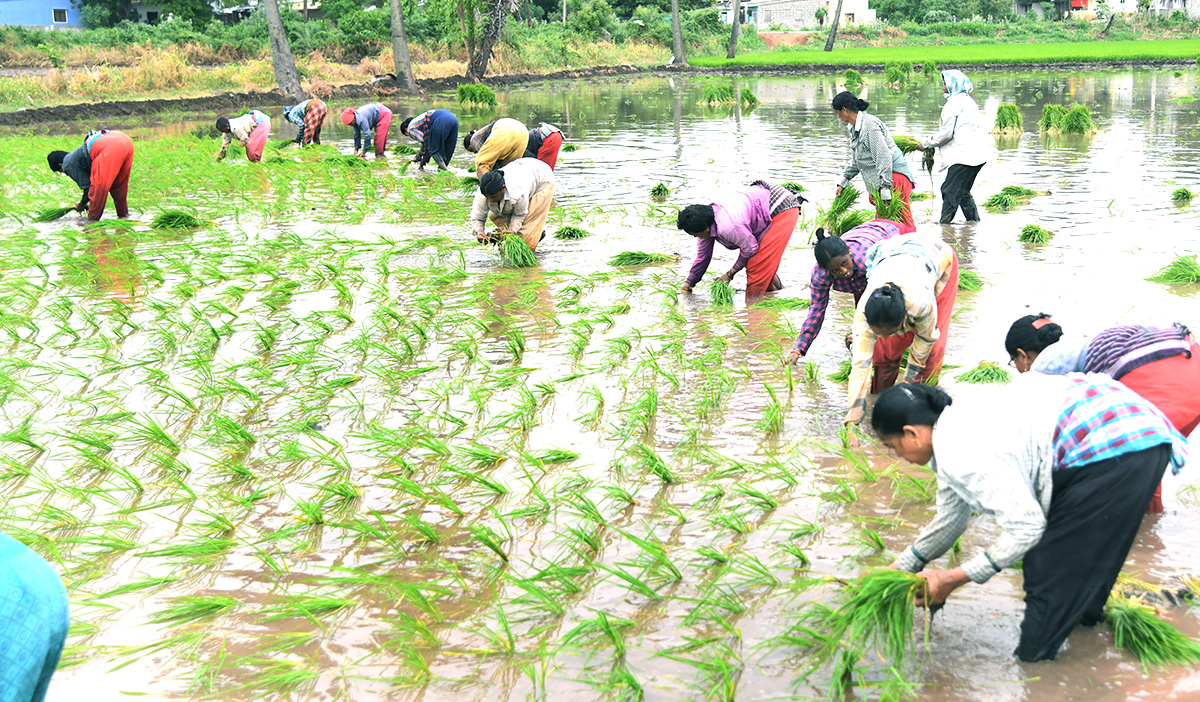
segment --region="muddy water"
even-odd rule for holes
[[[803,658],[795,648],[771,643],[795,622],[805,600],[832,596],[822,576],[846,576],[883,559],[855,540],[869,526],[895,551],[908,544],[933,507],[902,484],[893,460],[874,451],[860,467],[834,449],[845,389],[825,377],[844,357],[850,298],[837,295],[809,359],[822,364],[816,380],[788,379],[780,361],[805,313],[713,308],[705,294],[674,295],[694,251],[668,221],[675,208],[759,177],[801,181],[814,201],[828,200],[845,161],[845,136],[827,106],[837,88],[830,78],[735,78],[763,101],[753,112],[701,108],[701,80],[677,77],[535,87],[501,95],[506,115],[558,124],[581,150],[560,155],[554,224],[578,223],[595,236],[539,246],[539,268],[509,272],[449,223],[337,223],[329,212],[273,214],[269,227],[204,202],[222,228],[171,241],[92,248],[95,268],[67,266],[88,253],[49,234],[38,255],[68,299],[97,315],[121,364],[152,358],[165,330],[187,347],[152,364],[200,408],[193,414],[154,390],[162,381],[131,367],[102,377],[96,349],[52,339],[53,304],[33,305],[43,352],[14,340],[12,356],[85,368],[98,382],[61,376],[36,392],[41,406],[6,404],[8,429],[30,416],[47,456],[18,455],[58,487],[28,478],[9,486],[6,525],[54,535],[74,576],[72,663],[54,679],[55,697],[112,699],[131,692],[150,698],[423,700],[638,699],[622,675],[638,680],[646,700],[823,698],[826,678],[794,682]],[[975,74],[975,96],[990,121],[1000,103],[1016,102],[1031,130],[1045,101],[1088,103],[1102,132],[1092,140],[1048,139],[1031,132],[1002,144],[974,187],[979,202],[1009,183],[1053,192],[1008,215],[988,215],[977,225],[938,226],[938,200],[915,203],[919,228],[958,244],[962,263],[988,280],[984,291],[960,293],[946,362],[969,368],[982,360],[1003,361],[1002,336],[1013,319],[1031,311],[1052,312],[1069,332],[1117,323],[1200,323],[1200,289],[1144,281],[1175,255],[1200,250],[1197,211],[1170,204],[1176,186],[1200,190],[1197,117],[1195,76],[1155,72]],[[1133,658],[1114,649],[1107,627],[1076,631],[1054,664],[1022,665],[1012,657],[1022,608],[1019,572],[1005,572],[984,586],[963,587],[933,623],[916,695],[929,700],[1191,699],[1200,692],[1200,673],[1177,669],[1144,673]],[[193,499],[170,479],[175,463],[150,457],[147,441],[123,436],[111,459],[153,487],[144,495],[112,493],[83,512],[78,488],[93,484],[58,433],[72,426],[83,398],[95,408],[154,416],[181,445]],[[1147,518],[1126,572],[1172,584],[1200,564],[1200,508],[1183,488],[1198,479],[1192,469],[1165,481],[1167,514]],[[871,87],[865,96],[895,134],[923,135],[934,131],[942,98],[932,86],[893,93]],[[231,595],[238,609],[190,626],[149,622],[179,595]],[[243,260],[274,261],[303,285],[283,310],[260,306],[270,279],[241,266]],[[806,226],[796,233],[780,272],[788,296],[803,297],[812,262]],[[96,536],[106,521],[138,547],[94,558],[90,579],[79,575],[93,551],[63,542],[62,533]],[[143,552],[198,538],[235,540],[215,558],[176,565]],[[201,320],[178,301],[187,285],[221,339],[206,372],[182,360],[204,337]],[[240,453],[213,444],[209,414],[238,419],[258,441]],[[346,605],[333,612],[274,619],[271,610],[302,594],[342,598]],[[397,432],[418,427],[451,447],[383,445],[365,437],[372,423]],[[209,116],[124,126],[148,140],[208,129]],[[676,252],[678,264],[615,270],[606,259],[621,250]],[[131,288],[135,331],[115,335],[109,291]],[[624,655],[602,636],[575,630],[602,612],[619,623]],[[654,447],[678,479],[666,483],[637,462],[636,444]],[[404,361],[355,342],[360,338],[398,348],[397,337],[429,337]],[[147,577],[178,577],[174,583],[93,601],[90,597]],[[764,438],[767,386],[784,404],[783,429]],[[997,533],[989,518],[977,518],[963,540],[969,555]],[[505,454],[502,463],[471,466],[460,451],[475,442]],[[435,234],[452,241],[390,256],[380,236],[405,244]],[[316,273],[316,261],[347,271],[348,301]],[[1037,222],[1057,235],[1043,246],[1016,243],[1021,226]],[[446,493],[461,512],[397,487],[406,474],[431,494]],[[507,565],[468,531],[481,523],[499,536]],[[1179,608],[1168,615],[1186,633],[1200,637],[1198,610]],[[522,458],[556,446],[580,455],[561,465]],[[321,496],[339,476],[361,489],[344,503]],[[633,538],[661,543],[678,579]],[[773,496],[779,506],[766,509],[735,489],[749,486]],[[446,468],[494,478],[508,490],[501,495]],[[254,336],[261,327],[279,334],[274,351],[263,356]],[[647,191],[659,181],[673,190],[663,207],[650,206]],[[304,502],[321,502],[325,524],[302,523]],[[353,374],[363,378],[325,397],[315,390]],[[335,123],[325,140],[349,151],[348,133]],[[196,389],[206,373],[220,383],[219,400]],[[231,390],[234,379],[268,400],[257,404]],[[291,247],[263,248],[284,230],[299,237]],[[857,500],[833,500],[837,479],[853,487]],[[237,320],[212,314],[213,299],[236,308]],[[462,260],[467,276],[436,279],[428,270],[453,270]],[[588,521],[584,497],[596,504],[607,526]],[[589,421],[593,387],[605,402],[596,422]],[[254,478],[232,481],[228,465],[245,465]],[[437,541],[423,541],[413,523],[432,525]],[[404,312],[404,324],[380,316],[385,305]],[[634,591],[617,573],[638,577],[650,590]],[[524,338],[525,352],[514,359],[514,329]],[[409,621],[421,621],[434,639],[414,634]],[[478,126],[490,116],[466,113],[463,123]],[[477,341],[474,362],[456,345]],[[132,650],[171,637],[165,650]],[[721,250],[713,266],[728,266],[734,253]],[[582,531],[599,542],[595,553],[578,538]],[[399,379],[386,372],[434,368]],[[576,569],[539,578],[552,565]],[[936,191],[922,172],[916,189]],[[782,548],[801,548],[811,564]]]

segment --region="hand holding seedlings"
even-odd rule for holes
[[[794,364],[804,357],[804,354],[797,349],[793,348],[790,352],[789,356],[788,363]]]
[[[685,283],[681,286],[680,291],[686,293],[690,293],[692,290],[692,286],[686,283]]]
[[[961,567],[950,570],[925,570],[916,574],[926,580],[926,588],[922,591],[918,591],[915,600],[917,606],[933,608],[942,606],[948,597],[955,590],[970,581]]]

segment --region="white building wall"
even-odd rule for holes
[[[818,9],[824,7],[827,13],[826,24],[831,21],[837,0],[743,0],[742,7],[748,24],[755,24],[759,31],[769,31],[770,25],[780,25],[785,30],[795,30],[817,27],[816,13]],[[876,18],[875,11],[869,7],[868,0],[843,0],[842,16],[840,26],[872,23]],[[731,3],[721,3],[722,20],[728,22],[731,11]]]

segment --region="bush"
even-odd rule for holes
[[[953,18],[949,12],[938,10],[935,10],[927,12],[924,19],[927,24],[944,23],[952,22]]]
[[[355,10],[344,14],[338,22],[338,27],[344,36],[346,47],[354,55],[359,57],[376,53],[383,47],[390,44],[391,38],[390,12],[379,9],[369,11]]]

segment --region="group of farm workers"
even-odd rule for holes
[[[869,393],[880,393],[869,423],[882,442],[904,460],[929,466],[938,478],[937,515],[893,565],[926,578],[922,604],[938,605],[966,582],[981,583],[1022,561],[1026,608],[1016,655],[1023,661],[1052,660],[1073,628],[1102,622],[1104,606],[1145,514],[1163,511],[1160,481],[1168,467],[1177,473],[1188,457],[1187,437],[1200,422],[1200,346],[1185,326],[1118,325],[1070,340],[1048,315],[1025,315],[1013,323],[1003,344],[1019,376],[1011,384],[978,389],[955,400],[934,384],[942,367],[958,287],[959,263],[953,246],[918,233],[911,210],[912,172],[885,124],[867,111],[870,104],[845,91],[831,101],[837,118],[847,125],[851,156],[836,192],[861,175],[872,200],[902,200],[897,220],[875,219],[836,236],[817,229],[810,286],[811,305],[788,360],[802,360],[822,327],[832,290],[853,295],[855,310],[850,336],[851,366],[845,423],[850,428],[864,421]],[[554,169],[564,136],[546,123],[531,130],[515,119],[501,118],[463,136],[462,146],[473,155],[480,186],[470,214],[471,230],[481,242],[512,232],[536,250],[554,199]],[[696,239],[697,253],[681,290],[689,293],[707,272],[716,243],[739,253],[734,265],[719,278],[727,283],[745,269],[748,299],[784,287],[777,272],[806,199],[779,184],[759,179],[712,202],[683,207],[676,226]],[[938,131],[919,144],[922,149],[938,148],[945,168],[940,223],[951,223],[960,209],[968,223],[980,219],[971,189],[990,152],[970,80],[958,70],[942,71],[945,100]],[[98,219],[109,192],[124,217],[133,143],[119,131],[92,132],[75,152],[51,152],[50,168],[70,175],[85,192],[77,208]],[[414,162],[446,169],[458,143],[458,119],[440,108],[403,120],[400,131],[421,145]],[[355,128],[355,154],[364,155],[368,141],[381,156],[393,113],[375,102],[342,112],[342,122]],[[955,569],[931,569],[979,513],[992,514],[1002,533]],[[232,138],[245,144],[250,160],[259,160],[270,126],[269,116],[253,110],[237,118],[218,120],[223,155]],[[327,106],[316,98],[286,109],[285,118],[298,125],[300,143],[318,143]],[[51,671],[62,643],[50,640],[43,654]],[[488,220],[500,228],[488,234]]]

